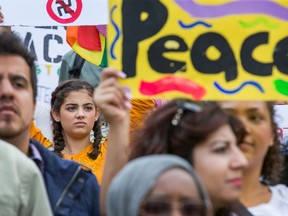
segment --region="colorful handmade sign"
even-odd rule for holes
[[[274,0],[181,0],[109,0],[110,22],[108,29],[108,48],[109,64],[125,72],[128,78],[122,84],[130,87],[134,97],[163,97],[167,98],[180,97],[188,97],[198,100],[245,100],[288,100],[288,1]]]

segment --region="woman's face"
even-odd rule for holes
[[[195,216],[200,216],[204,215],[205,208],[197,187],[191,175],[186,171],[179,168],[174,168],[166,171],[161,174],[151,191],[147,196],[142,203],[140,211],[140,215],[145,216],[181,216],[179,215],[188,216],[192,215]]]
[[[248,168],[258,167],[262,167],[263,161],[267,152],[269,147],[273,145],[273,141],[274,135],[272,127],[271,116],[266,103],[262,101],[227,101],[223,102],[219,102],[220,106],[228,112],[234,115],[240,119],[244,125],[248,135],[244,138],[244,142],[239,145],[240,148],[247,158],[249,163]]]
[[[98,119],[99,115],[93,102],[93,98],[90,96],[86,90],[81,90],[75,91],[69,93],[65,99],[63,104],[62,104],[60,109],[60,113],[53,112],[53,116],[56,121],[60,121],[63,128],[63,132],[65,136],[73,137],[78,138],[82,138],[85,136],[89,136],[92,129],[96,120]]]
[[[223,126],[208,136],[206,140],[195,147],[193,153],[193,161],[195,170],[205,186],[211,199],[215,211],[216,210],[225,206],[229,203],[233,202],[239,199],[241,191],[242,185],[243,170],[247,165],[247,160],[238,147],[235,135],[233,133],[231,128],[228,124]]]

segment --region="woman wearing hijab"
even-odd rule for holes
[[[108,191],[107,204],[107,216],[118,216],[159,215],[177,215],[188,215],[201,216],[210,215],[210,202],[207,194],[195,173],[191,165],[180,157],[171,155],[152,155],[138,158],[129,162],[124,167],[113,180]]]

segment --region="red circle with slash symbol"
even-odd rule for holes
[[[80,15],[82,10],[83,5],[82,4],[82,0],[80,0],[72,1],[76,3],[76,7],[75,12],[71,7],[71,5],[64,2],[64,0],[48,0],[47,4],[46,5],[46,9],[50,17],[57,22],[61,23],[62,24],[66,24],[74,22]],[[61,16],[57,10],[58,9],[60,10],[62,9],[64,13],[68,14],[69,13],[71,17],[67,18],[61,18]],[[52,8],[52,4],[57,4],[60,6],[56,9],[54,8]]]

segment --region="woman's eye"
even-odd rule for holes
[[[220,148],[216,148],[215,147],[214,152],[219,153],[225,153],[227,151],[227,147],[218,147]]]
[[[259,122],[263,120],[263,117],[260,115],[252,115],[254,116],[250,116],[250,120],[254,121],[255,122]]]
[[[85,107],[84,109],[87,111],[89,111],[93,110],[93,107]]]
[[[214,151],[212,152],[219,153],[226,153],[228,149],[229,145],[229,142],[222,141],[220,142],[215,143],[215,144],[212,150]]]
[[[70,111],[70,112],[75,110],[77,108],[73,107],[67,107],[67,110]]]

